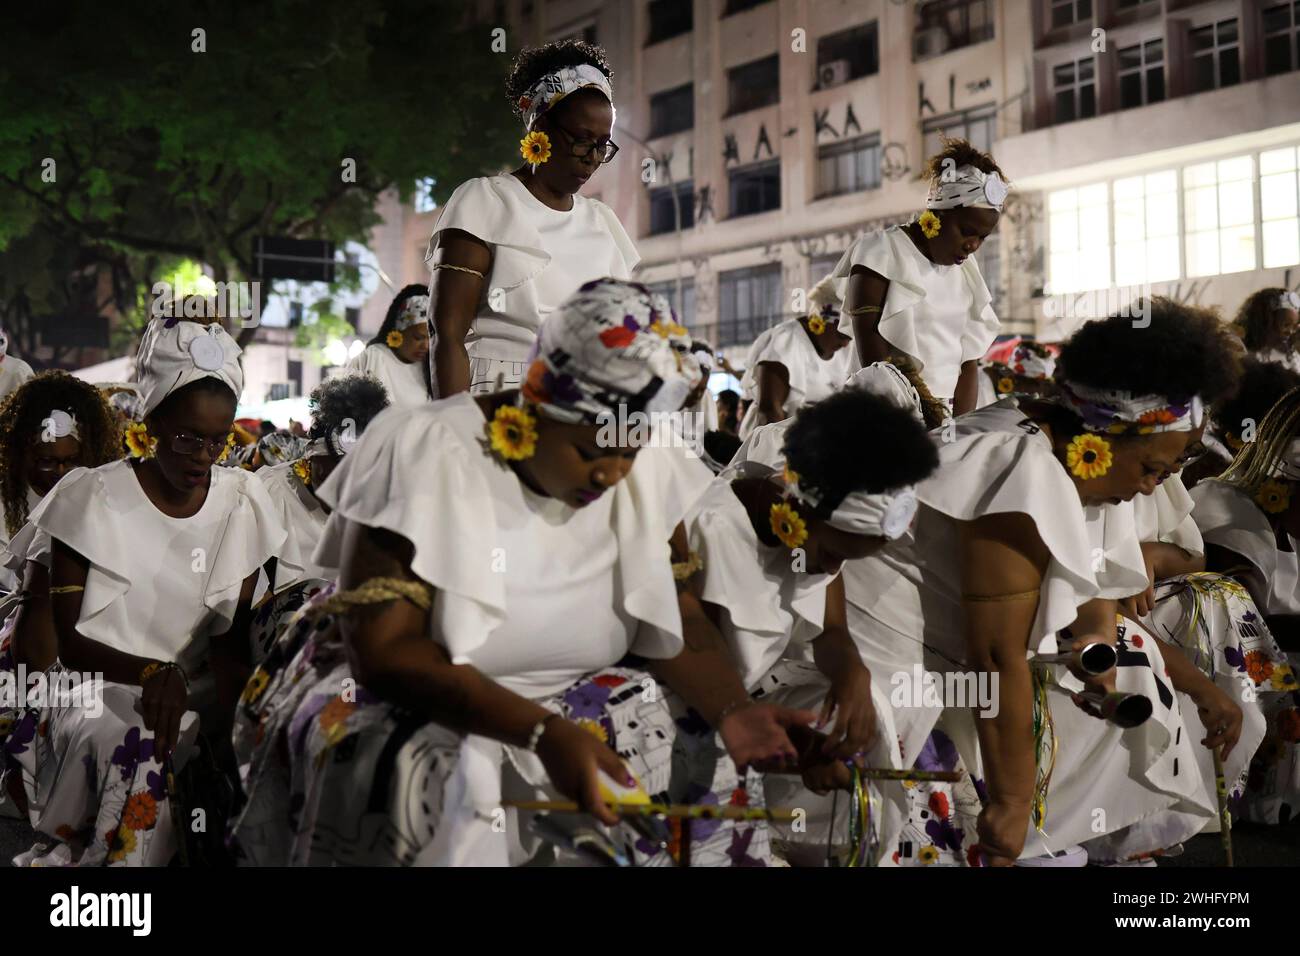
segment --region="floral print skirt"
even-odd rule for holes
[[[235,856],[246,865],[511,865],[526,862],[540,849],[526,813],[501,805],[514,800],[559,800],[534,754],[473,735],[465,736],[379,699],[354,680],[333,618],[316,610],[328,590],[297,612],[251,679],[237,711],[234,741],[248,802],[230,832]],[[639,669],[615,665],[585,677],[539,704],[578,723],[615,749],[654,801],[761,805],[763,791],[757,774],[741,779],[731,761],[719,753],[714,732]],[[734,821],[694,821],[689,830],[692,865],[764,865],[770,852],[766,824]],[[680,849],[680,830],[665,850],[621,825],[606,834],[638,865],[672,865]]]

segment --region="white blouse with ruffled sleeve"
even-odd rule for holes
[[[286,538],[277,556],[275,589],[277,593],[303,580],[332,578],[332,573],[313,562],[312,556],[321,536],[328,516],[325,509],[294,471],[292,461],[261,469],[254,474],[262,481],[286,531]]]
[[[1259,608],[1266,614],[1300,614],[1300,561],[1296,555],[1300,542],[1285,531],[1275,532],[1266,515],[1244,490],[1214,479],[1208,479],[1197,484],[1190,493],[1194,503],[1193,517],[1206,543],[1216,545],[1241,556],[1250,564],[1250,570],[1239,575]],[[1280,546],[1279,537],[1285,542],[1285,547]]]
[[[371,375],[385,387],[391,405],[402,407],[425,404],[431,401],[421,362],[406,363],[385,343],[375,343],[369,345],[360,353],[348,362],[346,367],[349,371]]]
[[[741,383],[743,393],[751,402],[739,428],[739,437],[745,439],[756,426],[758,414],[758,365],[765,362],[782,364],[787,370],[789,389],[783,408],[786,416],[792,416],[802,406],[822,400],[843,387],[848,377],[852,358],[851,347],[842,348],[827,359],[822,358],[800,320],[793,318],[784,321],[761,335],[750,348]]]

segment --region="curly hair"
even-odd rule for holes
[[[802,483],[820,490],[825,497],[817,512],[824,516],[850,494],[857,491],[878,493],[921,481],[938,467],[938,454],[923,426],[914,419],[911,413],[862,388],[847,388],[823,400],[799,409],[786,435],[784,449],[788,467],[799,475]],[[870,454],[867,444],[879,450]]]
[[[1242,362],[1243,368],[1238,390],[1234,395],[1216,404],[1212,411],[1213,420],[1223,437],[1239,440],[1245,421],[1261,422],[1271,409],[1286,393],[1300,386],[1300,374],[1276,362],[1268,362],[1247,355]]]
[[[1260,351],[1272,349],[1287,350],[1290,344],[1287,340],[1286,330],[1279,316],[1280,310],[1271,309],[1271,302],[1287,290],[1272,287],[1259,290],[1245,300],[1233,320],[1232,326],[1249,351]]]
[[[996,172],[1009,187],[1010,182],[990,154],[979,150],[964,138],[951,138],[944,136],[941,141],[943,146],[938,153],[928,159],[920,177],[933,183],[939,182],[945,170],[945,160],[951,160],[956,169],[967,164],[986,174]]]
[[[96,467],[122,457],[121,437],[115,413],[98,388],[63,371],[52,370],[38,373],[9,395],[0,406],[0,496],[3,500],[5,525],[9,535],[15,534],[26,521],[28,513],[26,463],[44,428],[44,423],[53,409],[65,410],[75,418],[79,434],[78,466]]]
[[[566,67],[589,65],[601,71],[607,78],[612,79],[613,75],[605,50],[599,46],[582,40],[570,39],[525,49],[520,52],[513,63],[506,85],[506,91],[516,115],[523,115],[518,100],[544,75]]]
[[[373,377],[362,375],[347,375],[334,378],[320,384],[311,392],[309,402],[312,415],[312,425],[308,436],[313,440],[328,436],[331,432],[344,429],[345,423],[350,422],[353,434],[359,436],[375,416],[390,404],[384,386]]]
[[[1240,346],[1214,311],[1180,304],[1162,296],[1149,299],[1149,324],[1138,324],[1132,317],[1119,315],[1084,323],[1062,347],[1056,370],[1056,378],[1093,388],[1159,395],[1171,400],[1184,401],[1198,394],[1207,405],[1216,404],[1236,391],[1241,372]]]

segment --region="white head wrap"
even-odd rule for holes
[[[343,457],[351,451],[359,439],[361,434],[335,428],[324,436],[310,441],[305,447],[302,457],[308,458],[332,455]]]
[[[918,509],[918,503],[912,486],[906,486],[895,490],[877,493],[855,491],[846,496],[825,520],[828,525],[846,533],[882,537],[895,540],[907,531]],[[797,499],[815,509],[819,504],[819,497],[814,493],[800,487],[798,476],[786,470],[785,485]]]
[[[1300,311],[1300,293],[1288,290],[1281,293],[1274,300],[1271,307],[1273,311],[1288,310],[1295,310]]]
[[[856,371],[848,380],[847,386],[862,388],[903,410],[909,412],[918,423],[924,424],[924,416],[921,400],[918,392],[904,373],[890,362],[877,362]]]
[[[530,355],[528,371],[521,388],[522,398],[538,406],[542,413],[558,421],[596,423],[613,414],[677,412],[703,376],[699,364],[689,358],[689,337],[666,300],[639,283],[604,278],[585,283],[542,322]]]
[[[414,325],[427,323],[428,319],[430,300],[428,295],[414,295],[404,301],[395,321],[395,328],[401,330]]]
[[[1198,395],[1182,403],[1171,402],[1165,397],[1152,394],[1136,394],[1128,391],[1096,389],[1061,380],[1059,401],[1082,419],[1084,428],[1092,432],[1119,434],[1126,433],[1143,434],[1176,431],[1192,431],[1205,421],[1205,408]]]
[[[926,202],[926,209],[948,209],[962,206],[993,209],[1000,212],[1009,190],[997,172],[986,173],[970,165],[964,165],[956,168],[950,181],[940,180],[932,184]]]
[[[53,409],[42,421],[41,440],[45,443],[47,434],[53,437],[47,442],[52,443],[63,437],[71,437],[79,440],[80,436],[78,426],[74,415],[62,409]]]
[[[2,329],[0,329],[0,361],[7,355],[8,338],[7,333]]]
[[[613,104],[612,89],[608,79],[602,71],[590,64],[580,64],[561,68],[554,72],[543,75],[516,101],[527,131],[531,131],[536,119],[571,93],[584,88],[596,88]]]
[[[836,292],[834,279],[830,276],[826,276],[821,280],[808,292],[808,314],[817,314],[827,318],[838,316],[842,302]]]
[[[204,325],[193,322],[158,319],[152,321],[146,331],[136,363],[138,382],[143,398],[143,413],[149,414],[171,393],[200,379],[210,377],[219,379],[231,388],[238,400],[243,388],[243,374],[238,361],[241,351],[231,336],[218,324]]]

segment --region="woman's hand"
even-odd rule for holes
[[[1206,738],[1201,741],[1202,745],[1211,749],[1221,746],[1220,759],[1226,759],[1237,743],[1242,732],[1243,712],[1236,702],[1208,678],[1204,683],[1204,689],[1192,694],[1197,709],[1198,715],[1207,732]]]
[[[185,679],[179,668],[174,666],[165,666],[155,671],[142,685],[141,710],[146,729],[154,732],[154,757],[161,764],[165,759],[170,758],[179,738],[180,721],[188,708],[188,691]]]
[[[833,679],[817,725],[820,730],[835,715],[835,722],[822,746],[822,753],[827,757],[839,760],[849,759],[870,746],[875,739],[877,722],[872,699],[870,673],[864,666],[848,666]]]
[[[1151,613],[1155,605],[1155,599],[1156,571],[1154,561],[1154,555],[1144,550],[1143,555],[1148,583],[1146,589],[1139,593],[1119,602],[1120,610],[1129,618],[1137,620]]]
[[[751,766],[762,772],[780,772],[798,765],[799,752],[789,735],[792,728],[806,728],[816,720],[816,714],[811,711],[792,709],[764,703],[747,703],[728,711],[716,728],[731,758],[740,772]]]
[[[977,832],[979,840],[976,848],[983,854],[986,864],[990,866],[1012,866],[1023,851],[1029,819],[1029,805],[1020,801],[1007,802],[994,800],[985,806],[977,819]]]
[[[618,756],[611,748],[587,731],[570,721],[558,718],[549,720],[538,744],[536,752],[556,789],[565,796],[577,802],[583,810],[609,826],[617,825],[620,818],[604,801],[600,795],[599,772],[603,770],[614,782],[626,787],[635,787],[636,781]]]

